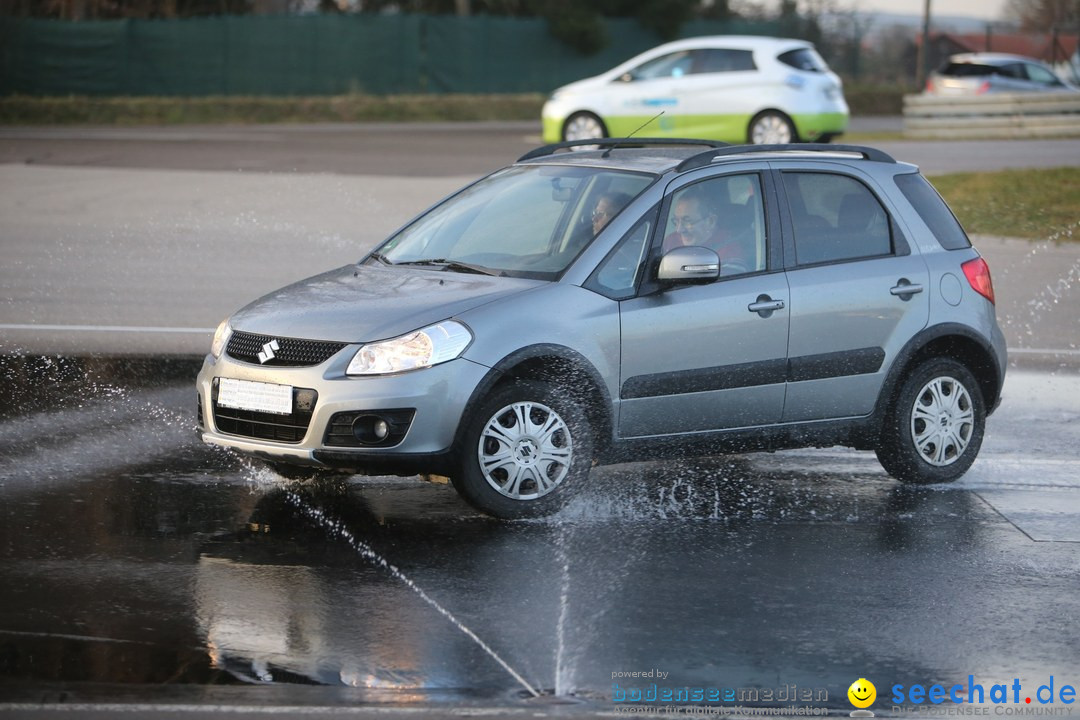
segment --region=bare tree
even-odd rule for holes
[[[1019,24],[1023,30],[1030,32],[1047,32],[1055,28],[1073,30],[1080,26],[1080,0],[1008,0],[1004,10],[1006,18]]]

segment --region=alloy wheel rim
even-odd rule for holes
[[[787,144],[792,140],[789,126],[781,117],[774,115],[765,115],[754,124],[752,139],[754,144]]]
[[[478,460],[485,479],[491,487],[504,496],[516,500],[533,500],[550,493],[564,480],[569,471],[573,455],[572,437],[566,422],[550,407],[537,402],[521,401],[503,407],[488,420],[481,434],[478,446]]]
[[[916,451],[925,462],[936,467],[943,467],[954,463],[961,457],[971,441],[975,424],[975,414],[971,397],[964,385],[951,377],[938,377],[927,383],[917,395],[911,411],[911,435]]]
[[[570,121],[566,128],[565,136],[567,141],[586,139],[595,139],[603,137],[603,131],[601,125],[595,118],[588,116],[579,116]]]

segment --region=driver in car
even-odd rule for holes
[[[735,241],[729,229],[720,227],[718,215],[700,193],[686,192],[675,202],[672,217],[674,231],[665,238],[663,248],[664,253],[678,247],[689,246],[701,246],[715,251],[720,258],[722,276],[747,272],[748,263],[741,243]]]

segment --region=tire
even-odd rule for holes
[[[888,412],[876,453],[881,464],[889,474],[903,482],[915,484],[947,483],[956,480],[968,470],[978,454],[984,436],[986,412],[980,388],[972,373],[963,365],[949,358],[934,358],[920,364],[908,375]]]
[[[586,415],[579,402],[558,386],[545,381],[518,379],[500,385],[482,401],[467,421],[453,484],[466,501],[483,512],[499,518],[512,519],[544,516],[559,510],[586,479],[592,464],[592,436]]]
[[[608,133],[606,127],[601,119],[592,112],[574,112],[564,123],[562,133],[562,141],[596,139],[607,137]]]
[[[798,142],[798,137],[794,126],[789,117],[778,111],[767,110],[760,113],[753,118],[748,126],[747,139],[748,144],[785,144]]]

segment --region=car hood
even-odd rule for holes
[[[229,321],[235,330],[259,334],[342,342],[367,342],[394,337],[458,315],[470,309],[547,283],[535,280],[467,274],[431,269],[350,265],[296,283],[264,296],[235,313]]]
[[[603,74],[582,79],[560,87],[553,91],[552,96],[555,97],[562,95],[572,95],[578,93],[595,91],[599,87],[605,85],[609,80],[608,76],[610,71]]]

